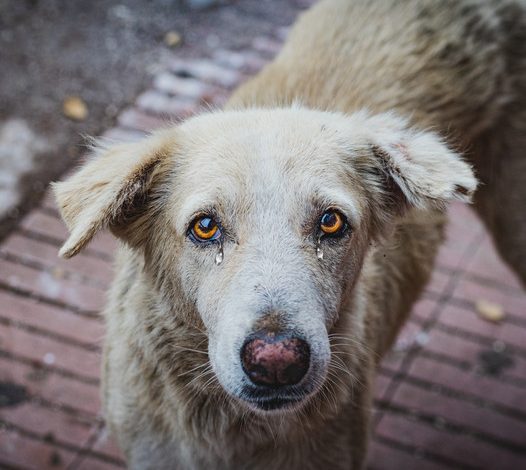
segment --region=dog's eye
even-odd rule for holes
[[[212,217],[208,216],[201,216],[194,220],[191,225],[190,232],[191,236],[197,241],[210,241],[217,240],[221,235],[221,231],[216,221]]]
[[[345,217],[341,213],[335,209],[329,209],[320,217],[320,229],[323,234],[334,236],[341,234],[345,229],[347,225]]]

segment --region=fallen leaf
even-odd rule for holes
[[[172,47],[176,47],[180,44],[182,39],[180,34],[175,31],[170,31],[165,34],[164,41],[167,46]]]
[[[495,322],[499,322],[503,320],[504,316],[504,312],[502,306],[484,300],[480,300],[476,302],[476,310],[479,316],[484,319],[488,321]]]
[[[82,121],[86,119],[88,115],[88,108],[86,104],[80,97],[76,96],[70,96],[65,99],[63,103],[63,112],[65,116],[73,120]]]

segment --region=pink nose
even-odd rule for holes
[[[297,384],[305,375],[309,367],[310,359],[310,349],[308,343],[298,337],[286,337],[272,333],[263,333],[253,339],[249,339],[243,346],[241,350],[241,358],[244,371],[254,384],[274,387]]]

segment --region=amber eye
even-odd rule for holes
[[[202,216],[194,220],[191,226],[190,231],[191,236],[197,241],[211,241],[220,238],[221,232],[217,223],[212,217],[208,216]]]
[[[337,235],[343,232],[346,226],[346,222],[344,216],[338,211],[334,209],[328,209],[322,216],[320,220],[320,229],[324,234],[329,235]]]

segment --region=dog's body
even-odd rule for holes
[[[470,169],[432,133],[412,131],[408,126],[437,131],[468,152],[485,185],[477,196],[476,205],[510,264],[526,280],[525,187],[518,184],[526,169],[522,154],[526,144],[526,15],[524,6],[512,1],[326,0],[301,17],[278,59],[235,93],[227,107],[233,110],[194,118],[178,128],[163,131],[139,144],[117,146],[93,161],[70,180],[57,186],[59,204],[72,233],[61,254],[74,256],[101,228],[108,227],[124,241],[117,258],[117,275],[106,311],[107,326],[104,373],[104,402],[107,417],[133,468],[219,469],[308,468],[360,469],[365,460],[372,382],[377,363],[393,341],[430,274],[444,225],[443,207],[450,198],[467,199],[476,186]],[[310,370],[286,398],[295,402],[289,409],[267,390],[279,409],[265,412],[247,377],[243,340],[261,330],[276,335],[289,330],[309,344]],[[214,245],[195,242],[191,221],[202,212],[217,214],[226,234]],[[325,237],[310,217],[334,206],[347,217],[348,226],[339,238]],[[409,123],[393,115],[378,114],[393,111],[410,119]],[[499,179],[490,182],[491,170],[497,171]]]

